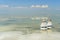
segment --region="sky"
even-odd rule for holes
[[[27,16],[37,16],[44,15],[55,14],[59,14],[60,12],[60,0],[0,0],[0,15],[4,16],[5,15],[14,15]]]

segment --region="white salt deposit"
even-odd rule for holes
[[[0,40],[60,40],[60,33],[59,32],[55,32],[47,33],[48,32],[44,33],[35,33],[23,35],[23,33],[21,32],[0,32]]]

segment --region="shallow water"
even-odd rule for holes
[[[56,32],[48,32],[48,33],[47,32],[41,33],[39,31],[36,31],[36,30],[40,30],[40,20],[32,20],[30,18],[1,18],[1,20],[0,20],[0,40],[60,40],[60,36],[59,35],[60,35],[60,32],[57,32],[58,31],[60,30],[60,28],[58,28],[57,29],[55,28],[55,29],[53,29],[55,31],[56,30]],[[54,27],[56,27],[57,24],[55,23],[55,21],[53,21],[55,26]],[[33,30],[37,32],[31,32]],[[57,27],[60,27],[60,26],[57,26]],[[55,24],[56,24],[56,25]],[[59,24],[58,24],[59,25]],[[28,33],[27,33],[28,32]],[[31,32],[31,33],[30,33]]]

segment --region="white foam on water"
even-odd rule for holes
[[[23,35],[23,33],[21,32],[0,32],[0,40],[60,40],[60,33],[58,32],[45,33],[35,33]]]

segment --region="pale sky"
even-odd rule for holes
[[[35,15],[36,16],[50,14],[60,14],[60,0],[0,0],[0,15],[14,15],[27,16],[34,16]]]

